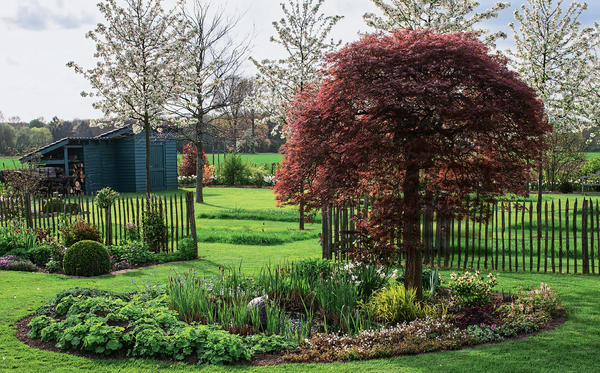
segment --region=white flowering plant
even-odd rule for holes
[[[479,271],[472,273],[468,271],[461,275],[454,273],[451,274],[451,280],[449,285],[453,298],[460,304],[467,307],[474,306],[482,306],[490,302],[490,295],[494,286],[497,284],[497,278],[494,274],[489,273],[486,278],[482,277]]]

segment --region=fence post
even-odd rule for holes
[[[105,209],[105,243],[108,247],[108,245],[112,245],[112,222],[111,211],[110,207],[106,208]]]
[[[33,226],[33,221],[31,209],[31,196],[27,193],[24,197],[24,207],[25,211],[26,223],[28,228],[32,228]]]
[[[330,259],[330,249],[328,240],[330,227],[329,224],[330,223],[328,218],[329,214],[325,206],[321,208],[322,228],[321,236],[322,254],[322,259]]]
[[[192,238],[193,238],[194,244],[197,247],[198,242],[197,235],[195,218],[194,203],[194,192],[186,192],[186,209],[187,215],[188,225],[190,229]]]
[[[588,200],[584,198],[582,209],[582,270],[583,274],[589,274],[588,248],[588,231],[587,227],[588,223]]]

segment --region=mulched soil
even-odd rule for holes
[[[77,356],[103,360],[122,360],[128,358],[125,349],[114,353],[110,356],[99,355],[92,352],[73,350],[63,350],[56,347],[54,342],[45,342],[39,339],[30,339],[27,334],[29,330],[28,324],[34,316],[33,315],[16,322],[16,336],[19,341],[33,348],[55,352],[66,353]],[[249,361],[241,361],[235,364],[242,366],[266,366],[291,363],[283,359],[284,351],[261,354],[256,355]],[[556,317],[544,328],[532,333],[520,335],[516,337],[504,340],[516,340],[530,337],[548,331],[552,330],[563,324],[567,320],[565,310],[561,309]],[[195,356],[190,356],[182,361],[189,364],[195,364],[199,361]],[[502,294],[495,294],[493,302],[507,302],[502,299]],[[476,348],[483,344],[465,347],[466,348]],[[503,343],[504,342],[486,343],[489,344]],[[163,360],[171,362],[173,360]]]

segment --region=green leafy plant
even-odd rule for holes
[[[194,241],[191,237],[180,239],[178,249],[180,259],[185,260],[193,260],[198,258],[198,248]]]
[[[236,153],[232,153],[225,158],[224,163],[221,169],[219,170],[224,184],[229,185],[240,185],[247,184],[248,181],[249,171],[247,164],[243,161],[240,155]]]
[[[490,295],[493,288],[497,283],[497,279],[491,272],[487,277],[487,279],[482,278],[478,270],[474,274],[467,271],[462,276],[452,273],[449,287],[454,298],[463,306],[482,306],[490,302]]]
[[[140,232],[138,226],[133,223],[129,222],[127,223],[126,223],[124,228],[125,234],[126,239],[129,241],[136,241],[140,240]]]
[[[59,198],[53,197],[44,203],[42,207],[42,212],[46,214],[59,213],[73,214],[77,214],[80,212],[80,208],[78,204],[66,202]]]
[[[379,321],[389,324],[415,320],[426,315],[416,297],[416,291],[412,289],[406,289],[403,284],[392,284],[392,285],[374,292],[369,301],[363,307]]]
[[[98,242],[102,242],[102,238],[98,229],[98,228],[92,225],[88,222],[82,219],[77,219],[72,222],[65,220],[61,223],[60,231],[60,235],[65,246],[69,247],[80,241],[89,240]]]
[[[115,191],[109,187],[106,187],[98,191],[95,198],[95,202],[98,208],[105,209],[112,207],[114,203],[119,196],[119,193]]]
[[[63,270],[62,266],[62,262],[53,259],[49,261],[48,261],[45,266],[47,271],[50,273],[57,273],[62,271]]]
[[[135,267],[157,262],[156,255],[148,250],[144,243],[136,241],[133,241],[121,246],[112,246],[108,248],[111,259],[113,263],[124,261],[128,262]]]
[[[50,260],[52,255],[52,250],[50,246],[46,245],[42,245],[33,248],[29,250],[28,254],[28,258],[35,264],[40,267],[44,267]]]
[[[118,351],[125,351],[132,356],[139,357],[182,360],[189,356],[195,355],[200,363],[221,364],[250,359],[252,354],[288,348],[294,344],[279,336],[254,336],[246,338],[228,332],[215,325],[190,325],[178,320],[177,313],[167,307],[166,296],[159,293],[149,298],[142,293],[128,294],[118,294],[90,289],[71,289],[61,293],[49,303],[38,310],[38,315],[31,320],[29,334],[30,338],[41,338],[46,341],[56,341],[56,347],[66,350],[82,350],[104,355],[111,355]]]
[[[109,273],[111,269],[111,263],[109,254],[105,247],[99,242],[88,240],[84,240],[76,243],[67,249],[63,262],[63,267],[65,274],[69,275],[84,276],[95,276]]]
[[[167,227],[162,216],[156,207],[157,206],[151,206],[148,210],[144,211],[142,219],[142,238],[143,240],[152,252],[159,252],[164,245],[165,240],[167,239],[168,233]]]
[[[27,258],[29,251],[38,246],[37,234],[33,231],[23,226],[18,225],[16,226],[12,226],[0,227],[0,256],[5,255],[13,255]]]

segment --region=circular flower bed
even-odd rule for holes
[[[426,271],[423,280],[426,290],[422,301],[416,299],[415,292],[404,288],[401,269],[364,264],[339,265],[319,260],[309,260],[289,265],[264,268],[258,276],[249,278],[232,269],[222,269],[218,276],[202,277],[192,271],[172,276],[167,283],[149,286],[140,291],[124,294],[85,289],[73,289],[60,293],[28,322],[26,342],[41,346],[88,354],[182,360],[192,363],[231,363],[251,360],[255,362],[265,355],[275,356],[270,362],[320,362],[378,358],[407,354],[454,349],[526,335],[548,327],[563,312],[556,293],[544,283],[537,289],[521,291],[517,294],[499,294],[491,292],[497,281],[494,275],[483,277],[477,272],[451,276],[447,287],[441,287],[437,271]]]

